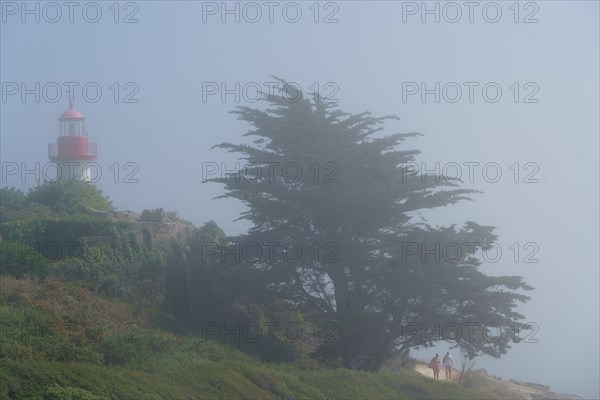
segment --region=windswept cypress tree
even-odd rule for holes
[[[228,173],[225,180],[226,197],[239,199],[250,208],[239,217],[251,221],[253,226],[248,233],[236,239],[243,247],[245,243],[263,246],[262,257],[241,257],[247,283],[260,286],[271,298],[282,298],[323,327],[315,357],[354,369],[378,370],[390,357],[414,347],[428,346],[441,339],[453,339],[472,356],[484,353],[499,358],[518,337],[507,333],[506,327],[514,326],[524,317],[515,311],[516,304],[530,299],[520,291],[532,289],[518,277],[493,277],[482,274],[478,269],[480,262],[475,256],[478,250],[485,249],[496,239],[492,228],[468,222],[461,227],[438,227],[414,222],[414,214],[420,210],[448,206],[469,198],[474,191],[458,187],[461,182],[445,177],[423,179],[408,167],[419,151],[401,149],[402,141],[419,133],[380,134],[384,123],[396,116],[372,117],[368,112],[352,115],[341,112],[333,103],[318,97],[290,96],[284,90],[268,99],[270,107],[264,111],[243,106],[232,112],[254,127],[244,135],[253,138],[253,145],[225,143],[215,146],[240,155],[247,163],[243,173]],[[460,251],[449,256],[431,254],[431,249],[441,252],[446,244],[460,244]],[[497,327],[501,327],[503,334],[496,338]]]

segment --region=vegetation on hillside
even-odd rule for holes
[[[235,113],[255,128],[246,135],[255,138],[253,146],[224,143],[220,147],[242,155],[249,163],[242,178],[234,172],[225,178],[225,196],[241,200],[250,209],[241,216],[254,224],[248,234],[229,238],[213,220],[198,228],[175,213],[162,210],[144,212],[139,220],[111,217],[112,204],[94,185],[84,182],[43,183],[26,193],[13,188],[0,188],[0,314],[3,329],[0,341],[0,399],[40,398],[59,399],[240,397],[250,398],[482,398],[482,392],[464,390],[451,383],[432,382],[408,371],[397,374],[378,372],[391,359],[406,361],[411,348],[431,346],[442,338],[431,334],[432,326],[492,321],[501,326],[512,326],[523,318],[514,308],[529,298],[522,291],[532,289],[516,277],[492,277],[481,274],[475,251],[487,248],[496,238],[492,228],[466,221],[461,228],[415,223],[413,215],[422,209],[442,207],[467,199],[473,193],[447,177],[425,181],[404,166],[419,152],[399,148],[405,140],[418,134],[379,134],[384,118],[373,118],[367,113],[348,116],[318,97],[291,102],[282,94],[271,99],[271,108],[264,111],[240,107]],[[481,353],[499,357],[507,351],[513,339],[509,334],[489,341],[489,328],[481,327],[471,337],[457,336],[454,344],[472,359]],[[431,249],[442,243],[473,243],[472,249],[451,260],[414,256],[407,259],[406,243]],[[177,223],[192,232],[184,238],[153,241],[148,226]],[[280,168],[294,162],[296,170]]]
[[[314,399],[349,398],[383,399],[387,398],[474,399],[493,398],[478,390],[465,390],[452,383],[435,382],[410,371],[398,373],[373,373],[328,368],[305,356],[292,363],[265,363],[228,345],[194,335],[175,335],[164,328],[165,316],[155,309],[137,307],[120,300],[100,295],[92,291],[51,278],[42,283],[32,279],[18,279],[5,275],[0,278],[0,313],[3,329],[0,344],[0,399],[127,399],[242,398],[251,399],[307,398]]]

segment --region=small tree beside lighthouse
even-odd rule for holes
[[[97,144],[88,142],[87,132],[85,128],[85,116],[75,109],[72,101],[70,101],[68,110],[64,112],[59,119],[59,136],[56,143],[49,144],[49,156],[50,160],[58,165],[57,180],[69,180],[67,181],[79,180],[90,181],[91,177],[89,165],[97,158]]]

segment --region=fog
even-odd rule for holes
[[[99,186],[119,209],[140,210],[163,207],[198,225],[213,219],[229,236],[246,232],[248,222],[233,222],[245,208],[235,200],[212,199],[224,193],[222,184],[204,183],[208,163],[221,169],[235,169],[236,156],[211,147],[222,142],[241,143],[250,127],[230,113],[236,106],[265,107],[255,100],[257,87],[267,92],[278,76],[309,93],[316,90],[337,100],[343,112],[371,111],[376,117],[395,113],[401,119],[386,124],[384,133],[417,131],[425,135],[405,141],[406,149],[420,149],[417,168],[462,175],[464,186],[482,191],[469,202],[421,213],[426,221],[443,226],[471,221],[496,226],[503,255],[499,262],[483,262],[482,271],[495,275],[519,275],[534,288],[531,301],[517,309],[539,328],[533,341],[516,344],[502,359],[480,358],[476,365],[498,376],[550,385],[553,390],[593,398],[599,398],[599,128],[599,7],[597,2],[480,3],[472,9],[462,3],[378,2],[279,3],[272,9],[262,3],[229,3],[229,14],[223,2],[151,2],[120,3],[118,15],[110,3],[99,3],[100,18],[94,9],[75,8],[70,23],[68,7],[59,6],[61,17],[42,3],[26,3],[40,15],[23,13],[21,2],[3,2],[0,46],[2,91],[1,130],[2,186],[33,187],[42,173],[6,174],[7,163],[31,170],[48,163],[48,145],[59,135],[56,119],[68,108],[67,82],[74,82],[75,107],[86,116],[90,140],[98,143]],[[427,358],[449,347],[443,344],[414,354]],[[515,242],[520,250],[518,255],[510,248]]]

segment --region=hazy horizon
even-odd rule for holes
[[[536,342],[520,343],[498,360],[483,356],[476,365],[500,377],[547,384],[555,391],[599,399],[599,218],[599,68],[599,2],[531,2],[503,3],[481,2],[473,11],[460,3],[454,8],[435,2],[427,3],[432,10],[439,6],[439,20],[420,9],[421,2],[346,2],[300,3],[282,2],[273,11],[259,1],[258,10],[232,1],[232,13],[222,13],[221,2],[163,1],[121,3],[118,16],[108,3],[100,3],[101,15],[95,23],[94,10],[83,16],[77,8],[70,23],[66,7],[58,19],[54,10],[40,6],[39,23],[33,15],[21,15],[20,2],[3,2],[0,44],[2,95],[0,116],[2,185],[26,189],[35,185],[35,174],[7,174],[8,164],[42,169],[48,161],[48,145],[58,137],[57,118],[68,108],[67,86],[75,87],[75,107],[85,115],[90,141],[98,143],[98,163],[103,175],[95,182],[119,209],[137,210],[163,207],[198,225],[213,219],[230,236],[248,230],[248,222],[233,222],[245,208],[235,200],[212,199],[224,193],[222,184],[202,183],[208,164],[234,169],[237,156],[211,147],[222,142],[242,143],[249,126],[229,113],[238,106],[263,108],[266,103],[254,101],[257,88],[267,91],[278,77],[294,83],[308,94],[316,90],[337,100],[340,110],[351,113],[369,111],[375,116],[395,114],[401,119],[387,123],[382,133],[419,132],[424,136],[408,139],[402,147],[419,150],[418,168],[463,175],[464,187],[480,190],[471,201],[422,213],[427,222],[439,225],[461,224],[467,220],[494,226],[503,255],[499,262],[484,262],[480,270],[489,275],[520,275],[533,288],[531,301],[518,307],[528,322],[537,324]],[[447,351],[447,344],[414,353],[425,358],[435,351]],[[516,256],[510,248],[516,242],[521,252]]]

